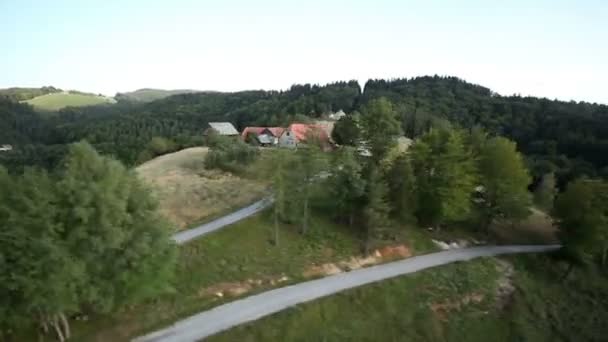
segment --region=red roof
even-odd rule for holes
[[[285,128],[279,127],[265,127],[276,137],[280,137],[285,130]]]
[[[275,137],[280,137],[280,136],[285,130],[285,128],[279,127],[246,127],[241,134],[242,139],[246,139],[247,135],[253,133],[258,135],[262,134],[265,130],[267,130]]]
[[[288,129],[293,132],[295,136],[298,141],[305,141],[308,133],[311,131],[315,133],[318,137],[321,142],[329,142],[329,137],[321,125],[301,124],[296,123],[290,125]]]
[[[267,127],[247,127],[242,131],[241,136],[244,141],[246,139],[248,134],[253,133],[254,133],[258,135]]]

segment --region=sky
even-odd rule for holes
[[[64,89],[74,89],[111,95],[140,88],[187,89],[229,91],[253,89],[285,89],[296,83],[324,84],[341,80],[358,80],[362,85],[370,78],[408,78],[427,75],[456,76],[470,82],[483,85],[502,95],[516,94],[608,104],[608,0],[545,1],[523,0],[499,1],[486,0],[436,1],[380,0],[358,1],[309,0],[305,1],[187,0],[156,1],[152,0],[0,0],[0,87],[52,85]]]

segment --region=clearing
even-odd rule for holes
[[[266,194],[265,187],[262,183],[249,179],[242,178],[223,171],[205,169],[204,160],[209,148],[203,147],[194,147],[158,157],[143,164],[136,168],[137,173],[152,187],[160,203],[160,212],[180,230],[193,225],[219,216],[252,203],[262,198]]]
[[[77,107],[103,104],[108,103],[108,104],[117,102],[112,98],[91,94],[87,94],[67,92],[60,92],[58,93],[52,93],[35,97],[29,100],[23,102],[27,103],[40,110],[51,111],[56,111],[69,106]]]

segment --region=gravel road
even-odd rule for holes
[[[464,261],[479,257],[507,254],[545,252],[560,248],[559,245],[514,245],[510,246],[490,246],[456,249],[414,257],[403,260],[331,276],[301,283],[265,292],[228,303],[200,313],[178,322],[167,328],[136,338],[135,342],[167,341],[172,342],[197,341],[235,326],[267,316],[298,304],[310,301],[345,290],[433,267],[459,261]],[[195,236],[199,236],[209,231],[205,231]],[[191,239],[188,235],[184,240]],[[248,210],[256,210],[254,207]]]

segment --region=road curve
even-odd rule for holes
[[[136,338],[135,342],[167,341],[172,342],[196,341],[228,329],[237,325],[258,319],[280,311],[292,306],[330,295],[341,291],[429,268],[454,262],[468,260],[479,257],[521,253],[544,252],[559,249],[559,245],[514,245],[510,246],[488,246],[456,249],[414,257],[403,260],[331,276],[301,283],[265,292],[228,303],[200,313],[178,322],[167,328]]]
[[[199,237],[220,229],[226,226],[251,216],[270,206],[273,200],[267,198],[258,201],[248,206],[215,220],[191,229],[190,229],[174,234],[172,238],[179,244],[182,244]]]

